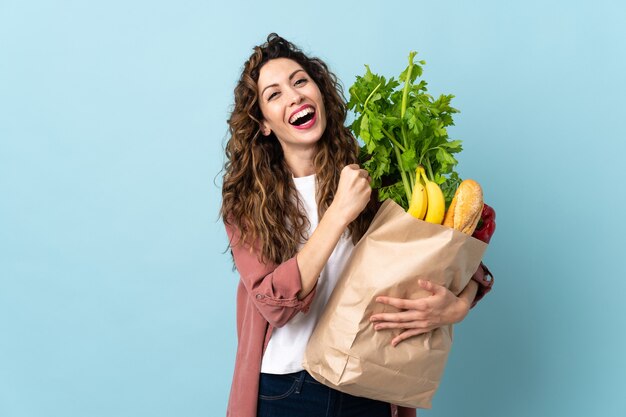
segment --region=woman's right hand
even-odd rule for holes
[[[346,226],[356,219],[369,202],[372,189],[370,185],[371,179],[367,171],[361,168],[356,164],[352,164],[346,166],[342,169],[336,193],[332,203],[329,209],[335,211],[343,220]]]

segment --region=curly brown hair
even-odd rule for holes
[[[241,76],[234,90],[235,102],[228,122],[230,135],[225,150],[227,160],[225,161],[220,215],[225,223],[237,227],[241,233],[241,240],[259,250],[259,260],[281,263],[295,255],[299,244],[307,239],[306,233],[309,223],[297,194],[291,173],[283,156],[283,150],[273,132],[268,136],[261,136],[261,123],[263,118],[258,101],[257,84],[261,67],[270,60],[278,58],[288,58],[298,63],[313,80],[321,91],[326,112],[326,129],[317,144],[317,151],[313,162],[316,176],[316,196],[320,220],[333,200],[342,168],[348,164],[358,163],[359,144],[344,124],[347,113],[342,87],[335,76],[321,59],[307,56],[294,45],[273,32],[263,45],[254,47],[253,53],[245,63]],[[348,227],[354,244],[363,235],[373,215],[373,208],[371,204]]]

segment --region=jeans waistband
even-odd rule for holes
[[[271,375],[274,377],[279,377],[300,380],[303,382],[311,382],[317,384],[323,385],[312,377],[306,370],[302,370],[304,371],[293,372],[295,373],[281,374],[265,374],[267,375]]]

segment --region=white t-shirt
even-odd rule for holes
[[[321,314],[354,247],[346,229],[342,235],[323,270],[319,276],[315,294],[309,310],[306,314],[301,312],[297,313],[286,325],[280,328],[274,328],[268,345],[263,356],[261,372],[272,374],[284,374],[303,371],[302,362],[307,343]],[[310,223],[310,228],[307,235],[310,236],[318,225],[318,219],[315,189],[315,175],[305,177],[293,178],[296,189],[303,204]]]

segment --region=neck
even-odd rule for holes
[[[295,178],[309,176],[315,174],[315,168],[313,163],[315,154],[315,150],[309,150],[301,152],[287,154],[286,152],[284,155],[285,159],[293,175]]]

